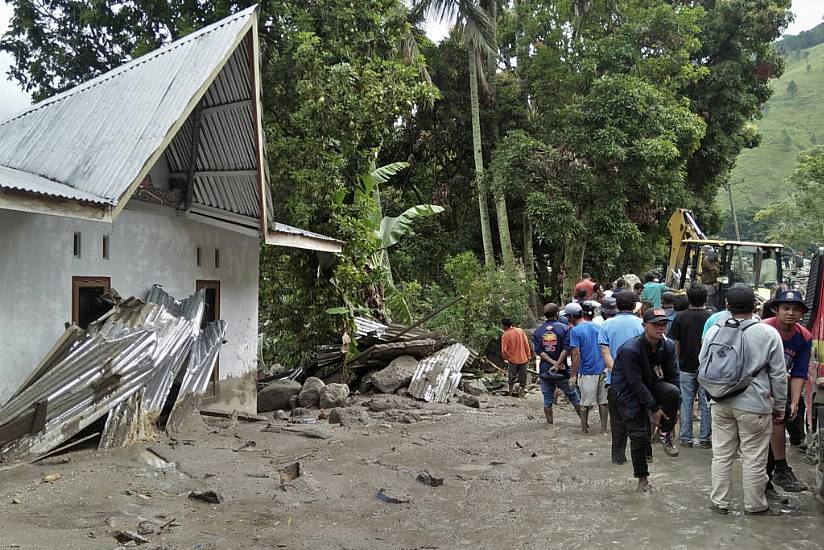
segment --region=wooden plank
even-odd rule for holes
[[[186,178],[186,194],[183,209],[187,210],[192,203],[194,188],[194,182],[201,135],[202,117],[202,101],[197,104],[192,114],[192,133],[190,145],[190,151],[188,167]]]

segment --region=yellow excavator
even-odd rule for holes
[[[783,270],[785,259],[782,253],[785,247],[781,244],[715,239],[708,239],[698,225],[692,212],[685,209],[677,209],[670,218],[668,225],[672,241],[671,250],[665,281],[672,289],[683,289],[695,281],[706,285],[710,292],[710,303],[717,307],[724,307],[726,291],[732,284],[743,283],[753,288],[762,301],[769,300],[774,289],[783,282]]]

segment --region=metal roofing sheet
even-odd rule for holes
[[[274,222],[272,230],[276,233],[281,233],[306,237],[314,239],[337,243],[341,243],[342,241],[321,234],[298,228],[277,222]]]
[[[250,28],[257,8],[252,7],[220,21],[74,88],[35,105],[28,110],[0,124],[0,164],[50,180],[109,202],[116,202],[135,180],[151,156],[164,145],[169,135],[203,87],[233,52],[241,37]],[[248,61],[244,83],[235,82],[242,74],[244,54],[240,54],[232,71],[227,72],[205,104],[225,98],[235,99],[245,92],[249,96]],[[220,135],[213,144],[208,137],[212,123],[206,123],[204,155],[208,155],[212,145],[225,145],[229,142]],[[41,191],[58,196],[55,190],[41,187]],[[237,161],[246,155],[237,156],[237,151],[229,157]]]
[[[21,191],[43,195],[94,203],[112,204],[112,201],[106,200],[89,193],[37,175],[0,165],[0,188]]]

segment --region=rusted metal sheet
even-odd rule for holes
[[[461,378],[461,370],[471,356],[470,350],[461,344],[457,343],[451,345],[420,361],[408,389],[411,396],[428,401],[445,402],[456,390]]]
[[[167,421],[166,428],[167,432],[171,434],[177,433],[187,416],[198,411],[202,398],[206,391],[223,342],[227,325],[226,321],[217,320],[208,324],[200,334],[189,356],[186,370],[174,405]]]

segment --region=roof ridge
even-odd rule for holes
[[[34,112],[82,92],[102,83],[117,77],[143,64],[169,52],[206,34],[213,32],[218,29],[241,18],[247,17],[258,10],[259,4],[255,4],[247,8],[201,28],[177,40],[162,46],[135,59],[129,61],[76,86],[37,103],[5,120],[0,120],[0,127]]]

